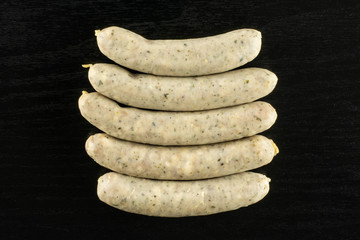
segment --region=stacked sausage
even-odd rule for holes
[[[272,140],[257,134],[266,130],[273,125],[277,117],[275,109],[268,103],[256,100],[269,94],[274,88],[277,82],[277,76],[268,70],[259,68],[247,68],[232,70],[254,59],[259,53],[261,46],[261,33],[252,29],[242,29],[210,37],[184,40],[148,40],[137,34],[119,27],[110,27],[96,32],[98,45],[102,53],[120,65],[143,73],[134,74],[115,64],[99,64],[89,65],[89,79],[96,92],[90,93],[84,92],[79,101],[80,112],[89,122],[104,132],[91,136],[86,143],[86,152],[99,164],[114,171],[99,178],[97,191],[99,199],[112,206],[129,212],[153,216],[176,217],[204,215],[233,210],[255,203],[263,198],[268,193],[270,179],[261,174],[244,171],[257,168],[269,163],[279,150]],[[131,107],[121,107],[118,103],[124,104]]]

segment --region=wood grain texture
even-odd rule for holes
[[[197,239],[257,239],[261,237],[277,239],[357,239],[359,235],[360,192],[359,187],[360,124],[359,77],[360,4],[356,1],[315,1],[311,2],[271,1],[171,1],[159,0],[152,3],[144,0],[126,1],[103,0],[97,1],[14,1],[1,1],[1,36],[0,40],[1,94],[0,128],[1,132],[0,174],[0,239],[23,239],[37,236],[57,238],[104,238],[117,235],[125,239],[132,237],[158,239],[174,236]],[[275,140],[281,151],[271,164],[258,170],[271,178],[269,195],[256,205],[236,211],[211,216],[181,219],[166,219],[145,217],[118,211],[101,203],[96,197],[96,179],[107,171],[94,163],[85,153],[84,146],[87,137],[98,131],[82,118],[77,107],[77,100],[82,90],[93,91],[82,63],[109,62],[97,48],[93,30],[116,24],[152,39],[199,37],[217,34],[240,28],[255,28],[262,32],[263,46],[259,56],[246,66],[267,68],[277,74],[279,81],[275,91],[262,100],[270,102],[277,110],[279,116],[276,124],[263,135]]]

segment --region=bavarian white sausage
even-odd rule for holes
[[[79,99],[79,108],[82,116],[95,126],[106,133],[117,138],[135,142],[152,144],[157,145],[193,145],[215,143],[239,139],[247,136],[251,136],[266,130],[273,125],[277,117],[275,109],[268,103],[259,101],[238,106],[205,111],[191,112],[168,112],[141,110],[142,109],[120,107],[116,102],[105,97],[98,93],[94,92],[81,95]]]
[[[149,40],[135,33],[123,28],[113,26],[104,29],[95,31],[99,48],[103,54],[120,65],[142,72],[158,75],[177,76],[193,76],[204,75],[223,72],[239,67],[253,60],[259,53],[261,46],[261,33],[253,29],[241,29],[209,37],[202,38],[175,40]]]
[[[257,168],[269,163],[278,152],[278,149],[272,140],[260,135],[250,137],[235,141],[208,145],[194,146],[170,147],[148,145],[130,142],[117,139],[101,133],[89,137],[85,144],[85,148],[89,156],[99,164],[116,172],[132,176],[153,179],[182,180],[192,180],[219,177]]]
[[[253,204],[263,199],[269,190],[269,183],[270,179],[263,175],[258,173],[246,172],[223,177],[204,180],[186,181],[171,181],[142,179],[123,175],[118,173],[111,172],[106,174],[99,178],[98,183],[97,192],[99,199],[109,205],[124,211],[139,214],[152,216],[171,217],[178,217],[206,215],[233,210]]]
[[[117,65],[111,64],[95,64],[90,66],[89,73],[89,80],[96,91],[108,97],[126,105],[141,108],[171,111],[189,111],[206,110],[237,105],[254,101],[267,95],[274,89],[277,82],[277,78],[275,74],[265,69],[259,68],[247,68],[231,71],[224,73],[195,77],[172,77],[158,76],[146,74],[133,74]]]

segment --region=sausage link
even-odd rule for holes
[[[82,116],[95,126],[106,133],[117,138],[130,141],[159,145],[196,145],[223,142],[242,138],[247,136],[251,136],[266,130],[273,125],[277,117],[275,109],[268,103],[259,101],[238,106],[205,111],[191,112],[168,112],[141,110],[142,109],[120,107],[117,103],[105,97],[97,92],[83,94],[79,100],[79,108]]]
[[[260,135],[250,137],[235,141],[209,145],[174,147],[169,147],[148,145],[130,142],[117,139],[101,133],[89,137],[85,144],[88,155],[96,161],[100,165],[119,173],[137,177],[155,179],[178,180],[192,180],[218,177],[246,171],[260,167],[269,163],[278,152],[278,149],[272,140]]]
[[[123,175],[118,173],[110,172],[100,177],[98,181],[97,193],[100,200],[109,205],[124,211],[143,215],[167,217],[178,217],[208,215],[233,210],[253,204],[264,198],[268,193],[270,179],[264,175],[256,173],[248,172],[241,173],[224,177],[203,180],[187,181],[171,181],[142,179]]]
[[[231,71],[224,73],[210,75],[197,77],[172,77],[158,76],[146,74],[132,74],[126,70],[114,64],[95,64],[90,66],[89,73],[89,80],[96,91],[118,102],[135,107],[141,108],[171,111],[189,111],[206,110],[237,105],[254,101],[267,95],[275,88],[277,81],[277,76],[270,71],[260,68],[248,68]]]
[[[213,36],[201,38],[174,40],[149,40],[135,33],[123,28],[113,26],[104,29],[95,31],[97,38],[98,47],[103,54],[120,65],[142,72],[158,75],[177,76],[196,76],[224,72],[241,66],[253,60],[259,54],[261,47],[261,33],[253,29],[241,29]]]

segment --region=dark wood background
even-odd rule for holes
[[[167,239],[171,238],[192,239],[359,239],[360,163],[360,112],[359,107],[360,5],[358,1],[230,1],[147,1],[143,0],[123,1],[110,0],[92,1],[25,1],[1,1],[0,76],[1,129],[0,147],[0,239],[31,239],[38,237],[57,239],[101,239],[115,236],[120,239]],[[84,63],[109,62],[97,48],[94,30],[113,25],[121,26],[152,39],[202,37],[221,33],[240,28],[254,28],[262,31],[263,45],[260,55],[248,65],[266,68],[276,73],[279,79],[276,90],[264,99],[276,108],[279,116],[275,126],[263,134],[275,140],[281,151],[271,164],[256,170],[271,178],[271,191],[265,199],[257,204],[235,211],[208,216],[173,219],[149,217],[126,213],[107,206],[98,200],[96,193],[97,178],[108,171],[91,160],[85,153],[84,144],[88,136],[99,131],[81,117],[76,103],[82,90],[93,91],[87,79],[87,70],[80,66]]]

